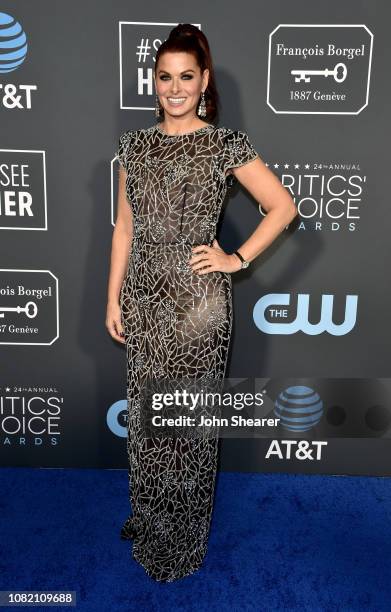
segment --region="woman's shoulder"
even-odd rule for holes
[[[217,128],[219,132],[219,134],[225,138],[229,137],[229,141],[230,140],[240,139],[248,137],[246,132],[240,129],[233,128],[229,128],[225,126],[222,126]]]
[[[135,129],[125,130],[121,136],[124,140],[133,144],[139,140],[141,140],[150,136],[154,133],[155,129],[154,125],[144,128],[139,128]]]
[[[136,141],[137,139],[139,130],[126,130],[121,133],[119,138],[120,142],[122,145],[126,144],[130,144]]]

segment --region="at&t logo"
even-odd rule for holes
[[[294,440],[272,440],[265,457],[268,460],[271,456],[275,456],[279,459],[284,460],[284,459],[289,460],[293,458],[300,460],[321,460],[322,456],[322,447],[327,445],[328,441],[310,441],[302,440],[298,441]]]
[[[0,74],[7,74],[16,70],[23,64],[26,57],[28,48],[26,35],[20,23],[7,13],[0,12]],[[32,91],[37,90],[37,85],[32,85],[5,83],[0,82],[0,102],[3,107],[9,109],[31,109],[31,99]]]

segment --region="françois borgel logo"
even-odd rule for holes
[[[269,36],[269,62],[268,69],[267,102],[275,113],[308,114],[358,114],[368,105],[373,41],[373,35],[365,25],[357,24],[350,25],[326,24],[279,24]]]
[[[0,149],[0,165],[1,169],[0,178],[0,229],[9,230],[47,230],[46,170],[45,151],[35,150]]]
[[[153,77],[155,54],[161,43],[168,37],[170,30],[178,24],[174,23],[121,21],[119,25],[119,51],[120,73],[120,109],[154,110],[155,104],[155,97]],[[192,24],[199,28],[200,24]]]
[[[52,345],[59,335],[58,308],[58,280],[49,270],[34,270],[0,269],[0,344],[15,345]]]
[[[26,34],[21,24],[11,15],[0,11],[0,73],[3,77],[0,82],[0,106],[8,110],[23,110],[32,108],[32,92],[37,90],[37,86],[33,84],[7,83],[3,76],[18,70],[23,64],[26,58],[28,47]]]

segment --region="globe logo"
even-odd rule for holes
[[[305,386],[291,386],[280,393],[275,402],[274,409],[274,414],[281,419],[281,423],[284,428],[294,432],[304,432],[318,424],[323,414],[323,403],[318,393],[309,387]]]
[[[19,67],[24,62],[27,52],[28,45],[26,36],[20,24],[10,15],[6,13],[0,12],[0,73],[4,74],[11,72]]]

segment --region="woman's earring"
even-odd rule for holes
[[[161,109],[160,103],[157,94],[155,94],[155,117],[160,117]]]
[[[197,113],[200,117],[204,117],[206,116],[206,112],[205,97],[204,92],[202,92],[201,99],[198,109],[198,113]]]

